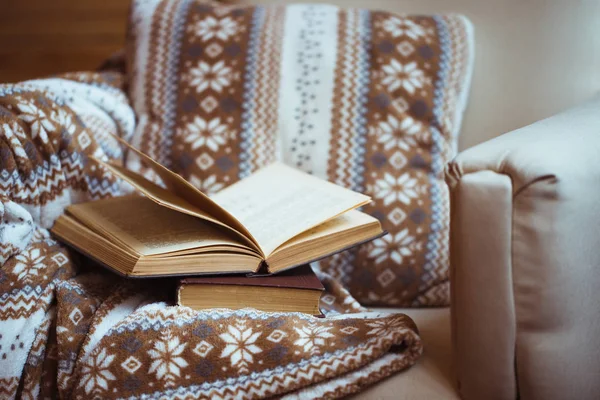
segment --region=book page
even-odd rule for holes
[[[367,214],[357,210],[352,210],[306,231],[294,237],[278,247],[273,253],[277,253],[305,242],[312,241],[333,235],[345,231],[350,231],[368,225],[372,225],[382,231],[379,221],[375,218]]]
[[[180,176],[137,149],[118,136],[113,135],[120,143],[140,157],[144,164],[161,177],[169,192],[204,212],[200,214],[194,215],[205,219],[209,216],[215,221],[216,220],[243,235],[258,248],[258,244],[243,224],[239,221],[226,210],[221,207],[199,190]],[[162,201],[161,194],[148,189],[152,187],[147,184],[157,186],[138,173],[126,169],[126,168],[110,164],[94,158],[91,158],[131,184],[137,189],[141,191],[155,201]],[[177,211],[188,212],[184,208]],[[169,203],[163,205],[169,206]]]
[[[274,272],[301,264],[313,262],[324,257],[328,256],[373,239],[384,234],[380,222],[375,218],[357,210],[351,210],[303,233],[291,239],[272,252],[267,260],[269,271]]]
[[[67,211],[86,226],[108,238],[121,243],[134,250],[141,255],[147,256],[197,248],[220,246],[229,246],[232,250],[246,247],[243,242],[237,240],[226,230],[216,225],[198,218],[160,206],[146,197],[135,195],[131,195],[68,206]]]
[[[341,187],[279,163],[275,163],[258,171],[252,175],[212,196],[214,201],[233,215],[246,227],[257,241],[264,254],[268,255],[279,246],[298,234],[323,223],[345,212],[370,202],[370,197]]]

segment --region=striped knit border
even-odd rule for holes
[[[440,57],[440,67],[434,90],[434,107],[433,111],[435,122],[431,128],[433,143],[431,150],[432,161],[429,175],[431,204],[431,218],[430,233],[427,239],[424,272],[419,287],[420,295],[413,302],[414,306],[425,304],[432,306],[441,305],[446,305],[449,299],[447,270],[449,266],[449,198],[448,189],[443,179],[445,164],[454,154],[456,150],[456,143],[460,121],[448,121],[444,119],[444,115],[454,115],[462,112],[463,105],[454,103],[459,100],[455,98],[457,92],[459,99],[464,99],[469,88],[460,86],[464,80],[464,75],[468,74],[469,59],[473,54],[467,54],[466,63],[456,65],[464,58],[456,56],[456,42],[464,42],[463,37],[458,40],[456,36],[464,32],[466,21],[453,17],[434,16],[438,31],[441,52]],[[446,135],[437,128],[442,127]]]
[[[437,127],[443,124],[444,95],[446,88],[448,75],[450,67],[449,63],[452,58],[450,39],[446,23],[443,18],[435,16],[440,42],[440,66],[434,92],[434,105],[433,114],[436,122],[431,126],[432,139],[431,158],[431,172],[427,175],[430,181],[431,213],[431,224],[426,246],[427,251],[425,257],[424,272],[419,287],[420,293],[428,290],[436,280],[442,278],[442,272],[447,265],[447,249],[444,240],[447,222],[448,209],[445,203],[442,174],[446,160],[443,156],[446,140]],[[417,305],[423,300],[418,296],[413,305]]]
[[[339,57],[337,62],[339,71],[334,92],[340,103],[338,108],[334,110],[332,117],[332,128],[340,134],[331,144],[333,157],[330,161],[328,174],[331,181],[357,191],[364,191],[365,151],[367,128],[367,105],[369,86],[369,62],[371,29],[370,24],[370,12],[366,10],[348,10],[340,24],[339,38],[340,42],[340,54],[346,58]]]
[[[135,67],[140,73],[144,73],[142,87],[138,88],[144,93],[143,108],[137,111],[141,117],[136,133],[133,139],[133,145],[164,165],[168,160],[164,157],[163,140],[163,133],[156,130],[156,125],[146,118],[150,115],[157,115],[160,125],[164,126],[164,108],[160,107],[164,97],[164,91],[162,75],[166,69],[167,61],[171,43],[168,42],[168,34],[170,30],[170,23],[173,19],[175,6],[182,4],[180,0],[170,2],[161,2],[155,5],[156,16],[149,14],[140,18],[151,18],[149,22],[142,20],[137,46],[140,46],[138,63]],[[138,70],[146,65],[151,60],[152,60],[145,70]],[[137,4],[134,9],[145,9]],[[141,49],[146,49],[146,54],[142,53]]]
[[[277,107],[279,95],[279,90],[281,54],[281,44],[283,37],[285,7],[268,7],[266,11],[258,55],[259,59],[255,95],[255,107],[253,111],[254,143],[250,160],[253,160],[251,172],[270,163],[275,158],[277,138]]]
[[[251,174],[253,168],[252,161],[253,145],[255,145],[254,136],[255,136],[254,115],[256,111],[256,106],[257,76],[260,63],[260,55],[258,50],[260,49],[260,35],[265,21],[266,7],[256,7],[252,19],[252,24],[248,46],[248,57],[246,65],[246,70],[244,78],[244,98],[242,119],[240,137],[240,161],[239,178],[241,179]]]
[[[358,55],[359,60],[358,65],[359,74],[357,82],[356,94],[358,98],[355,125],[358,127],[357,132],[356,139],[351,150],[355,158],[354,168],[350,168],[354,175],[353,190],[364,192],[365,190],[364,186],[366,142],[367,128],[367,105],[370,79],[369,75],[370,61],[371,27],[371,19],[369,10],[361,9],[359,12],[359,22],[360,42],[359,47],[361,50]]]
[[[179,3],[177,8],[174,13],[172,23],[174,29],[166,29],[163,31],[165,35],[171,33],[171,37],[167,38],[167,43],[166,48],[168,52],[164,68],[164,76],[165,88],[160,95],[160,103],[155,105],[157,109],[163,108],[164,112],[162,117],[164,122],[163,129],[161,136],[163,141],[159,149],[159,158],[164,165],[171,166],[172,162],[171,152],[173,143],[174,125],[176,121],[177,103],[179,74],[180,68],[179,62],[182,39],[185,27],[185,21],[190,5],[195,1],[191,0],[184,0]]]
[[[369,10],[351,9],[339,14],[338,40],[339,44],[339,50],[337,62],[338,73],[335,79],[334,96],[339,105],[332,110],[332,130],[340,135],[330,142],[330,156],[328,168],[328,180],[357,191],[364,191],[365,149],[367,130],[367,104],[370,79],[369,74],[369,46],[371,37],[370,14]],[[328,260],[329,266],[328,271],[344,285],[348,285],[356,263],[356,249],[334,255]]]
[[[267,164],[275,158],[277,138],[277,122],[278,86],[280,75],[281,45],[283,30],[285,7],[256,7],[253,17],[252,27],[250,35],[248,56],[244,81],[245,88],[241,129],[240,156],[240,164],[239,179],[244,178],[259,168]]]

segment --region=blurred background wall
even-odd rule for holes
[[[465,148],[546,117],[579,103],[600,92],[600,0],[223,0],[229,2],[254,3],[325,2],[348,6],[368,7],[412,13],[457,12],[466,14],[475,25],[475,66],[468,110],[465,116],[460,141],[460,149]],[[70,71],[95,69],[105,59],[124,45],[126,23],[130,0],[0,0],[0,82],[11,82]]]
[[[87,70],[95,68],[112,53],[122,48],[125,37],[126,19],[129,7],[129,0],[0,0],[0,82],[13,82],[68,71]]]

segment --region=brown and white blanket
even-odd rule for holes
[[[69,74],[59,77],[0,86],[0,398],[269,398],[336,398],[353,393],[415,363],[423,349],[414,323],[406,315],[369,313],[332,279],[321,273],[326,290],[321,303],[327,318],[317,318],[297,313],[266,313],[250,309],[197,311],[173,305],[172,282],[163,280],[126,280],[110,274],[55,241],[47,232],[67,204],[118,195],[130,189],[86,159],[88,155],[122,161],[123,154],[112,133],[129,140],[134,131],[135,117],[122,90],[122,75],[115,72]]]

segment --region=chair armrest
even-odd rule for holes
[[[446,177],[451,192],[451,295],[452,327],[455,362],[460,391],[464,399],[592,399],[600,392],[600,280],[600,97],[579,107],[499,137],[465,151],[448,165]]]

